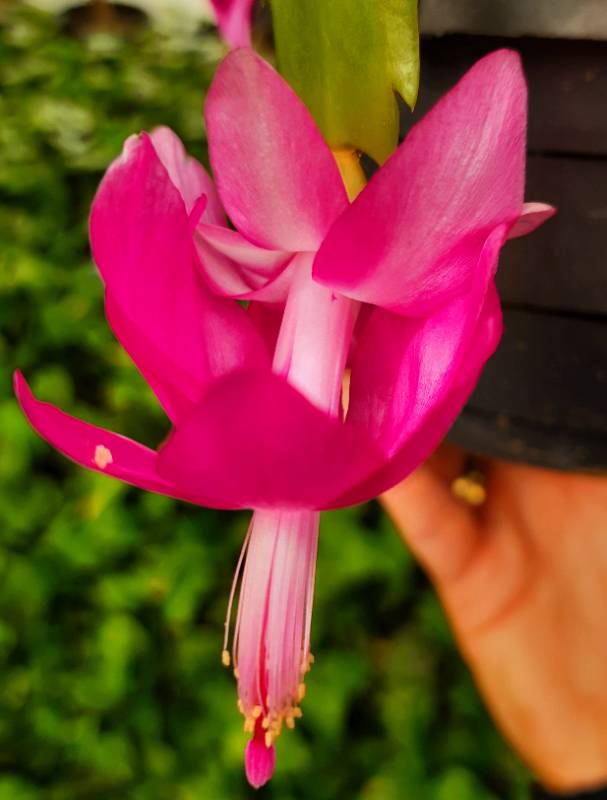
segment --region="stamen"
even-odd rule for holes
[[[284,725],[291,730],[302,715],[299,705],[305,697],[306,689],[303,679],[314,659],[310,651],[310,630],[318,533],[318,514],[314,512],[257,512],[254,517],[247,536],[245,565],[240,560],[236,572],[243,571],[233,649],[238,672],[239,707],[245,718],[245,729],[249,734],[259,730],[262,743],[269,749],[280,735]],[[234,587],[230,603],[237,591]]]
[[[226,666],[230,666],[230,658],[228,646],[229,641],[230,625],[232,608],[234,599],[240,576],[243,561],[247,551],[250,539],[252,522],[250,523],[240,553],[232,583],[229,597],[227,611],[224,626],[224,637],[222,653],[222,663]],[[227,656],[227,664],[226,661],[226,654]]]

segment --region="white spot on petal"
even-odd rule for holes
[[[113,457],[111,452],[108,448],[101,444],[96,447],[93,461],[100,469],[105,469],[109,464],[113,463]]]

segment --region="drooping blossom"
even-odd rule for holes
[[[218,26],[226,42],[233,48],[246,47],[251,46],[251,22],[253,7],[255,0],[211,0]]]
[[[220,66],[207,99],[206,120],[215,185],[168,128],[131,138],[107,173],[96,196],[91,217],[91,247],[105,287],[107,321],[161,402],[174,427],[157,452],[109,431],[84,423],[33,397],[20,373],[16,377],[16,392],[29,421],[44,438],[77,463],[147,489],[215,508],[255,508],[229,600],[223,660],[234,667],[246,730],[252,734],[244,758],[249,782],[257,787],[269,780],[275,765],[274,741],[284,725],[292,728],[301,713],[305,674],[311,665],[310,630],[319,512],[368,500],[402,479],[433,451],[456,417],[501,337],[501,313],[494,278],[500,248],[507,239],[531,231],[554,212],[549,206],[523,203],[527,91],[517,55],[502,50],[480,60],[413,130],[359,194],[349,166],[344,168],[351,204],[336,161],[302,102],[275,71],[249,49],[231,53]],[[240,585],[232,644],[229,640],[231,608]],[[349,391],[344,390],[346,368],[350,374]]]

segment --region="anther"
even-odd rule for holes
[[[258,705],[257,705],[253,707],[252,714],[253,719],[257,720],[261,715],[262,711],[262,707]]]
[[[223,649],[221,657],[222,663],[225,668],[229,667],[231,663],[231,659],[229,651],[227,649]]]
[[[299,684],[297,691],[297,700],[300,704],[301,703],[305,697],[306,693],[306,686],[303,682]]]
[[[274,740],[274,735],[272,732],[268,731],[265,735],[265,740],[264,738],[266,748],[269,748],[273,746]]]

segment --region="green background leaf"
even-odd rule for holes
[[[394,92],[398,92],[411,108],[415,105],[419,80],[419,49],[417,0],[277,0],[271,0],[278,65],[280,71],[308,106],[332,148],[352,147],[366,153],[381,164],[396,146],[398,134],[398,108]]]

